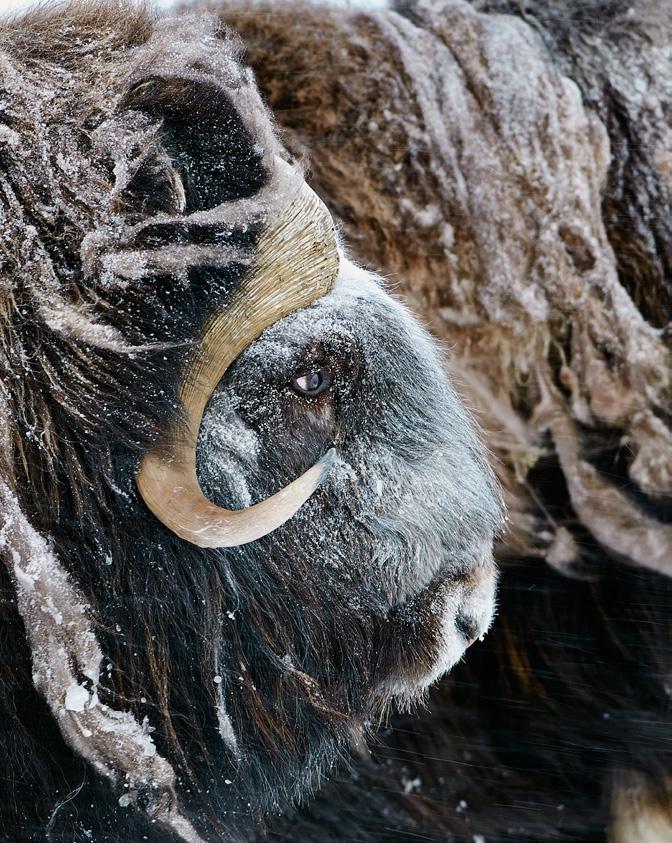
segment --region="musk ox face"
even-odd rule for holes
[[[240,355],[219,384],[205,410],[196,452],[197,473],[207,498],[222,508],[248,507],[279,491],[333,447],[337,456],[319,488],[289,521],[256,541],[232,548],[201,548],[174,535],[147,509],[134,484],[135,461],[121,447],[115,454],[113,480],[123,521],[105,533],[97,565],[84,572],[105,660],[97,694],[115,709],[122,699],[151,731],[152,744],[172,763],[181,813],[202,836],[236,832],[244,837],[263,814],[306,794],[395,698],[403,704],[414,699],[458,660],[472,641],[486,631],[493,613],[495,573],[490,550],[501,518],[499,498],[469,417],[450,384],[433,341],[410,315],[373,277],[343,260],[333,292],[271,326]],[[146,805],[145,785],[136,782],[125,804],[128,810]],[[142,405],[143,395],[129,394],[124,400]],[[69,558],[66,546],[57,543],[60,558]]]
[[[200,478],[209,498],[224,507],[244,507],[263,499],[313,465],[328,448],[336,448],[337,458],[321,487],[289,523],[260,541],[269,560],[284,562],[289,575],[319,592],[319,623],[332,626],[335,640],[348,642],[348,629],[367,616],[374,629],[357,681],[366,678],[370,703],[385,701],[390,693],[409,699],[452,666],[470,643],[485,632],[492,618],[494,579],[491,551],[500,516],[498,499],[469,418],[445,374],[433,342],[407,311],[383,290],[376,279],[344,260],[334,291],[311,306],[276,323],[243,353],[216,391],[204,416],[197,456]],[[254,561],[260,550],[241,548],[234,554],[236,566],[245,567],[248,553]],[[304,608],[300,598],[286,606],[301,618]],[[319,649],[311,670],[322,676]]]

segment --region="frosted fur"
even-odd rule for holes
[[[206,495],[208,491],[208,478],[215,484],[229,483],[230,492],[236,508],[248,507],[253,503],[245,478],[255,464],[260,446],[259,438],[242,422],[236,411],[236,401],[219,393],[210,403],[203,419],[199,441],[199,447],[211,456],[208,461],[207,473],[204,480]]]
[[[234,383],[253,367],[248,377],[262,379],[265,367],[299,368],[302,359],[296,356],[315,338],[328,337],[346,347],[353,344],[368,361],[381,358],[373,370],[400,391],[421,390],[423,402],[432,399],[434,410],[444,422],[445,429],[430,433],[430,441],[420,440],[414,459],[422,462],[422,473],[403,476],[404,463],[376,437],[367,438],[342,457],[326,479],[327,488],[334,488],[341,497],[355,481],[358,488],[357,520],[365,530],[380,537],[373,550],[372,562],[389,578],[402,601],[428,583],[444,563],[445,535],[451,535],[451,564],[457,568],[473,564],[475,535],[480,530],[468,513],[482,510],[482,471],[487,470],[474,445],[468,444],[472,424],[446,377],[430,337],[399,303],[385,293],[376,278],[345,259],[334,291],[309,308],[282,320],[268,330],[242,355],[235,367]],[[213,401],[202,426],[201,442],[204,449],[226,427],[231,407],[241,400],[233,388]],[[256,445],[252,433],[238,433],[238,419],[218,442],[222,455],[217,459],[234,460],[239,452],[247,453],[248,471]],[[390,428],[403,430],[407,423],[394,405],[389,420]],[[221,474],[218,462],[203,465],[211,484]],[[388,319],[395,327],[400,356],[395,357],[396,346],[389,337]],[[404,535],[398,535],[397,515],[403,515]],[[309,519],[310,504],[296,518]],[[409,348],[418,356],[407,357]],[[407,448],[414,448],[409,435]],[[376,327],[366,330],[367,321]],[[419,369],[413,371],[413,358]],[[382,344],[383,332],[388,348]]]
[[[0,365],[4,446],[0,484],[0,552],[12,577],[32,654],[33,683],[46,700],[66,742],[120,791],[119,806],[143,810],[154,823],[192,843],[202,839],[180,810],[172,764],[156,750],[146,716],[141,722],[130,711],[101,702],[98,681],[106,660],[93,627],[94,608],[77,587],[49,543],[25,514],[19,497],[31,484],[14,479],[14,463],[32,464],[19,438],[8,434],[18,423],[28,429],[28,438],[51,466],[58,463],[63,431],[52,430],[45,405],[31,407],[31,378],[25,376],[35,358],[31,330],[39,329],[56,357],[40,363],[50,392],[86,437],[110,405],[95,374],[97,363],[111,373],[114,360],[131,371],[144,353],[183,353],[187,342],[140,332],[127,320],[133,338],[110,323],[111,297],[162,274],[188,288],[192,270],[207,266],[213,271],[248,267],[254,251],[229,240],[261,226],[302,182],[301,170],[289,164],[249,71],[238,64],[239,41],[207,14],[151,21],[142,10],[121,10],[120,16],[66,6],[49,23],[48,48],[34,58],[22,51],[22,25],[37,32],[45,21],[38,11],[29,23],[7,22],[0,62],[3,90],[1,142],[4,169],[0,177],[0,309],[3,319]],[[207,85],[234,104],[243,127],[255,141],[253,152],[265,182],[254,194],[188,214],[188,196],[161,121],[128,106],[128,97],[158,81],[168,85]],[[209,226],[219,239],[214,246],[174,243],[137,247],[148,232],[178,224]],[[158,214],[131,207],[138,182],[152,176],[164,191],[165,206]],[[217,714],[222,739],[235,751],[236,737],[219,688]],[[217,464],[234,478],[241,475],[239,464]],[[112,481],[109,486],[126,501],[131,498]],[[58,55],[56,65],[48,56],[52,47]],[[223,444],[217,439],[210,445],[219,453]],[[13,392],[9,385],[18,378],[22,384]]]
[[[343,403],[359,416],[334,437],[340,458],[322,485],[335,510],[346,509],[355,529],[347,531],[351,555],[369,534],[377,538],[358,577],[382,581],[393,605],[403,606],[440,576],[446,583],[424,610],[439,621],[440,630],[426,667],[417,675],[386,678],[378,694],[391,693],[405,703],[421,694],[461,657],[468,643],[454,625],[459,611],[470,617],[480,636],[488,629],[494,610],[494,584],[488,535],[497,528],[492,513],[483,521],[493,487],[483,486],[483,474],[489,472],[480,454],[471,421],[443,372],[443,364],[430,338],[408,311],[384,290],[381,281],[344,258],[334,290],[307,309],[280,320],[243,353],[212,400],[204,418],[199,446],[201,480],[206,491],[240,505],[258,499],[246,487],[233,486],[231,477],[254,473],[260,438],[278,437],[286,396],[271,390],[264,397],[264,416],[255,433],[240,419],[240,412],[249,414],[245,394],[255,384],[271,380],[274,372],[300,371],[305,350],[326,339],[333,354],[356,355],[367,361],[367,373],[357,388]],[[316,536],[320,567],[334,576],[346,575],[350,564],[337,543],[331,549],[323,536]],[[312,535],[322,519],[320,505],[309,501],[294,518],[298,529],[306,528],[305,550],[310,551]],[[389,405],[361,415],[369,394],[388,394]],[[331,425],[333,409],[318,406],[310,413],[316,425]],[[396,392],[410,395],[407,405],[396,403]],[[215,460],[204,458],[209,448],[220,455]]]
[[[240,47],[232,35],[224,36],[217,32],[214,20],[205,14],[158,21],[151,38],[131,59],[132,70],[125,82],[130,87],[149,77],[177,78],[197,83],[212,84],[215,79],[224,92],[234,97],[238,111],[251,135],[257,140],[256,149],[270,176],[264,188],[251,199],[243,199],[196,213],[192,221],[225,224],[245,227],[262,220],[285,203],[296,182],[297,172],[291,168],[277,164],[284,154],[261,101],[251,73],[236,61]],[[103,276],[120,283],[129,278],[137,279],[160,270],[186,273],[190,264],[196,265],[238,262],[251,259],[233,249],[222,248],[206,250],[190,247],[184,248],[166,247],[147,254],[126,250],[123,260],[114,252],[105,256],[102,265]],[[85,238],[82,244],[82,253],[89,268],[95,267],[95,256],[110,243],[133,239],[141,229],[135,226],[122,233],[115,219]],[[112,196],[123,191],[128,181],[146,158],[147,150],[142,148],[138,158],[119,157],[115,165],[115,189]],[[125,156],[133,155],[134,148],[118,142],[124,137],[117,121],[113,119],[109,125],[103,124],[98,131],[100,142]],[[161,219],[162,223],[185,222],[184,215],[172,217],[168,215]],[[181,195],[178,189],[177,203],[179,208]]]
[[[73,304],[64,293],[60,276],[64,270],[33,221],[38,220],[48,230],[59,218],[66,231],[86,232],[80,247],[83,274],[109,287],[122,286],[160,272],[176,274],[186,279],[190,266],[248,264],[251,252],[224,244],[211,248],[188,245],[146,249],[132,248],[148,226],[195,223],[242,229],[261,223],[294,191],[301,172],[282,164],[283,153],[250,73],[236,62],[240,45],[233,34],[217,34],[217,22],[206,14],[157,21],[146,45],[106,50],[106,37],[113,43],[115,32],[90,34],[90,42],[80,46],[79,54],[88,58],[80,64],[67,62],[55,73],[44,73],[41,63],[25,68],[7,52],[0,54],[0,66],[9,104],[1,116],[12,125],[0,139],[9,154],[1,180],[0,218],[6,263],[17,278],[24,266],[27,276],[21,280],[34,297],[45,323],[52,330],[100,347],[123,352],[137,350],[114,328],[100,323],[87,303]],[[164,148],[159,125],[135,110],[117,115],[125,96],[147,78],[216,85],[223,95],[234,96],[245,126],[257,140],[256,154],[269,175],[265,185],[257,195],[185,215],[182,211],[184,189]],[[141,221],[121,212],[124,196],[142,168],[149,165],[171,183],[176,214],[164,212]],[[81,142],[81,125],[92,108],[97,110],[99,123],[86,146]],[[36,194],[30,184],[38,176],[46,193]],[[78,184],[77,202],[73,202],[67,184]],[[21,203],[27,199],[32,203],[30,216]],[[75,279],[81,274],[69,268],[68,274]],[[57,35],[66,38],[66,23]]]
[[[300,315],[250,350],[213,400],[201,441],[199,470],[213,498],[257,500],[293,477],[336,439],[342,459],[328,484],[297,519],[257,546],[223,554],[199,554],[162,533],[133,495],[132,468],[175,416],[174,387],[188,347],[254,255],[254,233],[286,190],[270,122],[234,59],[237,43],[198,19],[157,25],[124,10],[111,25],[80,10],[68,20],[33,18],[7,34],[7,105],[3,115],[1,358],[12,443],[2,474],[38,534],[49,535],[53,559],[78,586],[72,605],[87,605],[107,667],[96,680],[115,711],[131,715],[137,748],[151,738],[172,767],[182,815],[214,838],[251,839],[254,823],[316,787],[347,746],[361,747],[364,724],[396,696],[415,697],[450,665],[491,619],[493,574],[489,551],[500,508],[479,444],[426,336],[358,273],[329,300],[310,312],[321,335]],[[444,816],[432,816],[427,774],[353,785],[354,799],[331,800],[332,834],[340,841],[363,816],[396,837],[395,812],[417,793],[405,819],[424,817],[428,836],[492,839],[494,831],[536,841],[579,822],[604,835],[596,756],[611,764],[665,769],[669,659],[665,569],[668,527],[661,528],[670,476],[665,314],[669,313],[669,42],[654,35],[611,40],[612,26],[581,29],[564,58],[540,21],[551,3],[422,3],[368,15],[309,10],[241,16],[248,26],[281,30],[250,45],[278,72],[265,81],[297,154],[313,145],[312,179],[333,206],[361,262],[379,266],[452,350],[462,389],[479,409],[515,510],[508,551],[532,554],[502,594],[509,611],[470,674],[470,659],[441,691],[426,731],[400,763],[445,764],[434,806],[462,787],[458,772],[473,770],[468,803],[461,793]],[[211,121],[236,100],[265,178],[250,195],[243,183],[224,204],[195,202],[188,178],[203,150],[178,161],[188,142],[226,135],[230,127]],[[54,783],[0,803],[0,817],[19,808],[61,824],[62,839],[88,835],[112,788],[90,789],[96,765],[45,813],[38,807]],[[48,732],[54,718],[33,705],[39,716],[9,747],[4,787],[20,787],[34,759],[61,772],[71,761],[60,740],[30,756],[30,737]],[[331,398],[307,403],[290,390],[294,370],[320,361],[321,345],[338,372]],[[10,711],[14,695],[27,707],[33,699],[21,619],[8,601],[3,606],[21,663],[0,692]],[[111,816],[121,840],[165,834],[143,816],[144,796],[115,795]],[[542,768],[590,783],[577,811],[558,811],[555,786],[543,791]],[[67,675],[59,692],[67,718],[86,715],[90,679]],[[539,556],[566,574],[584,576],[579,563],[597,556],[609,575],[587,585],[551,575]],[[593,455],[610,440],[633,456],[616,479]],[[169,107],[206,101],[211,107],[171,129]],[[189,240],[196,223],[224,235],[221,251]],[[60,630],[68,615],[52,595],[38,619]],[[539,499],[549,474],[565,508],[559,515]],[[318,38],[308,47],[292,35],[317,17]],[[314,838],[293,827],[287,839],[323,843],[330,830],[320,823]],[[488,723],[497,754],[511,747],[512,765],[490,753],[479,722]],[[557,0],[567,15],[612,4]],[[231,149],[204,158],[214,183]],[[579,665],[582,624],[597,645]],[[532,758],[529,789],[517,763],[525,752]],[[506,793],[516,820],[497,824]],[[605,626],[615,608],[633,622]],[[630,683],[617,667],[630,651]],[[11,595],[32,584],[21,572]],[[142,109],[157,99],[164,119]],[[229,420],[241,439],[221,434]],[[39,61],[26,48],[41,43]],[[479,822],[469,825],[480,797]]]
[[[44,696],[68,743],[116,786],[125,788],[126,805],[135,802],[139,792],[148,797],[147,809],[152,818],[177,834],[188,843],[198,843],[201,839],[181,813],[174,789],[175,774],[170,764],[158,754],[151,738],[130,712],[112,709],[98,699],[98,682],[104,658],[88,616],[91,610],[55,556],[46,539],[35,531],[22,511],[16,495],[4,480],[0,479],[0,552],[15,581],[19,607],[31,646],[33,679],[35,686]],[[0,418],[5,432],[0,441],[3,463],[11,456],[6,432],[11,428],[6,406],[0,401]],[[85,678],[86,685],[78,682],[74,666]]]
[[[465,327],[452,323],[451,314],[441,332],[456,344],[455,365],[487,372],[491,390],[501,400],[502,385],[522,377],[537,379],[541,398],[528,435],[516,441],[506,459],[524,473],[521,461],[533,457],[525,446],[553,415],[590,424],[592,418],[621,427],[637,453],[641,447],[641,423],[655,420],[652,407],[669,391],[670,356],[657,331],[645,322],[619,281],[614,260],[601,220],[599,203],[610,155],[607,134],[597,119],[585,111],[576,84],[551,70],[542,46],[529,26],[513,18],[478,16],[466,3],[446,3],[443,18],[434,17],[438,11],[419,3],[417,12],[435,19],[438,38],[424,32],[425,48],[416,50],[413,23],[382,12],[375,22],[396,46],[415,90],[425,133],[418,145],[431,150],[434,168],[445,185],[446,213],[480,223],[472,229],[481,269],[471,296],[465,300],[458,264],[446,280],[457,305],[479,317],[477,323],[470,320],[465,340],[481,325],[480,362],[474,358],[474,343],[469,343],[470,358],[462,358],[458,347]],[[551,383],[552,375],[544,367],[542,351],[557,341],[549,331],[549,315],[559,311],[574,324],[571,356],[560,371],[571,394],[567,400]],[[591,510],[607,492],[608,483],[596,477],[591,489],[581,482],[581,459],[563,460],[574,505],[592,531],[597,526]],[[646,544],[635,534],[629,544],[630,557],[639,564],[666,571],[672,554],[669,529],[655,525]],[[620,505],[610,512],[620,527],[600,530],[599,539],[616,552],[622,549],[621,534],[628,531],[627,521],[639,521],[630,504],[613,489],[610,494]],[[492,98],[498,121],[496,142],[482,123],[481,104],[459,80],[466,74],[474,81],[475,89]],[[579,272],[567,253],[567,230],[590,250],[592,266]],[[477,40],[474,61],[482,60],[486,75],[466,52],[458,69],[449,47],[469,33]],[[632,466],[639,480],[653,470],[660,476],[662,455],[671,451],[658,445],[654,462]],[[533,225],[539,229],[531,265],[526,233]],[[620,375],[614,376],[599,347],[617,356]],[[432,64],[444,74],[440,82],[426,72],[425,56],[433,54]],[[525,180],[527,201],[520,207],[518,178]],[[486,416],[490,411],[476,392],[473,398]],[[571,424],[564,426],[564,435],[573,436]],[[455,148],[464,150],[460,161],[455,160]],[[438,92],[443,91],[442,108],[438,111]],[[488,336],[498,347],[488,352]],[[414,285],[422,285],[419,273],[414,273]],[[659,546],[653,555],[647,544]],[[507,449],[499,436],[498,449]],[[606,313],[600,302],[609,302]]]

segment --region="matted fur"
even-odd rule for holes
[[[609,787],[623,765],[636,771],[633,804],[668,804],[669,580],[637,566],[666,570],[669,475],[669,361],[664,330],[669,306],[669,136],[661,115],[669,98],[665,45],[657,40],[666,9],[647,3],[632,18],[621,3],[565,4],[555,18],[539,4],[453,2],[364,15],[316,9],[231,12],[294,152],[310,151],[314,181],[340,218],[360,258],[381,265],[452,347],[464,390],[483,415],[512,504],[513,528],[502,558],[522,549],[541,554],[507,566],[500,619],[492,635],[433,700],[431,713],[420,726],[409,719],[381,750],[384,764],[366,764],[313,803],[312,814],[287,819],[286,838],[395,840],[405,833],[473,840],[603,840],[612,798]],[[138,746],[151,737],[171,763],[180,796],[167,787],[158,801],[131,777],[127,800],[164,823],[161,831],[110,800],[110,787],[67,748],[34,687],[13,582],[4,581],[3,705],[12,728],[2,736],[14,769],[9,800],[42,821],[24,832],[72,840],[72,823],[103,818],[99,839],[165,839],[178,810],[191,799],[208,833],[225,835],[249,823],[247,799],[253,793],[255,821],[276,775],[293,797],[319,782],[318,764],[305,768],[305,744],[287,723],[320,725],[346,744],[362,725],[345,710],[360,703],[356,688],[317,684],[290,656],[295,629],[279,629],[273,613],[292,579],[282,567],[273,570],[264,604],[253,606],[261,644],[285,635],[287,651],[264,647],[260,676],[275,683],[282,716],[272,717],[268,697],[246,670],[211,683],[222,654],[206,647],[199,664],[184,657],[215,637],[223,616],[240,626],[241,604],[228,604],[232,571],[222,564],[204,572],[197,555],[183,553],[165,601],[166,579],[152,550],[166,535],[135,533],[131,465],[170,419],[184,340],[192,341],[207,298],[225,295],[240,269],[231,269],[223,284],[189,286],[189,269],[222,256],[197,241],[172,250],[184,232],[174,224],[191,198],[173,162],[187,157],[185,125],[212,137],[212,89],[195,97],[191,84],[206,82],[199,58],[204,49],[192,20],[156,36],[150,15],[74,8],[56,15],[38,14],[4,28],[12,85],[1,159],[15,175],[3,195],[6,267],[22,277],[17,289],[4,284],[4,375],[13,441],[4,452],[8,488],[32,522],[53,533],[70,591],[63,592],[70,610],[83,595],[107,662],[99,691],[131,714]],[[260,190],[269,178],[242,146],[243,181],[230,187],[234,211],[215,220],[224,229],[245,216],[253,233],[231,232],[225,262],[243,266],[267,205],[239,194],[251,182]],[[211,811],[209,789],[239,769],[237,729],[254,724],[270,762],[225,816]],[[190,66],[177,83],[133,85],[136,58],[143,74],[165,73],[165,37]],[[354,628],[361,670],[376,636],[391,631],[374,623]],[[333,627],[325,603],[301,620],[307,637]],[[251,88],[256,133],[269,138],[270,125]],[[77,674],[72,705],[91,698],[92,680]],[[163,266],[175,274],[162,293],[146,281]],[[64,124],[52,91],[66,97],[74,119]],[[66,297],[50,275],[34,269],[66,269]],[[236,654],[253,652],[258,643],[233,633]],[[237,585],[243,608],[256,584],[244,575]],[[135,110],[124,132],[114,97]],[[572,582],[541,566],[543,557],[558,570],[596,582]],[[220,691],[224,683],[241,683],[233,707]],[[209,739],[217,731],[227,751],[213,760]],[[156,114],[168,119],[170,140],[155,135]],[[411,657],[422,666],[432,649],[423,641]],[[201,755],[213,778],[194,773],[191,761]],[[120,390],[143,395],[141,406],[119,400]],[[334,634],[325,651],[348,661]],[[94,288],[76,273],[80,266],[102,282]],[[85,655],[87,623],[72,649]],[[193,210],[194,222],[207,228],[211,214]],[[160,211],[166,231],[144,223]],[[296,552],[302,533],[289,531],[287,540]],[[207,172],[190,190],[207,192]],[[201,684],[211,690],[195,700],[190,690]],[[184,616],[199,619],[189,630],[179,628]],[[43,560],[55,550],[37,542]]]

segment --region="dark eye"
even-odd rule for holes
[[[292,384],[293,389],[299,394],[313,397],[318,395],[325,391],[331,386],[332,380],[330,373],[325,368],[320,369],[300,375],[293,379]]]

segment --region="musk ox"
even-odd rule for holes
[[[503,519],[499,493],[472,422],[445,375],[434,341],[375,277],[348,261],[329,214],[279,140],[250,72],[239,64],[239,40],[207,14],[161,19],[132,6],[77,5],[33,13],[2,23],[0,97],[0,548],[2,572],[0,837],[8,841],[203,841],[251,839],[262,820],[318,786],[323,775],[355,748],[395,699],[407,705],[453,664],[491,623],[495,577],[491,545]]]
[[[335,215],[360,262],[381,268],[438,337],[449,343],[461,390],[478,412],[509,504],[510,528],[497,553],[502,569],[498,617],[490,634],[430,697],[430,711],[419,719],[398,718],[374,754],[330,786],[300,814],[291,814],[272,839],[319,841],[556,841],[656,843],[672,840],[671,676],[672,606],[672,408],[670,350],[672,298],[672,6],[652,0],[443,0],[397,3],[393,8],[367,12],[302,5],[219,7],[221,17],[242,35],[262,91],[284,129],[284,142],[311,161],[310,180]]]

